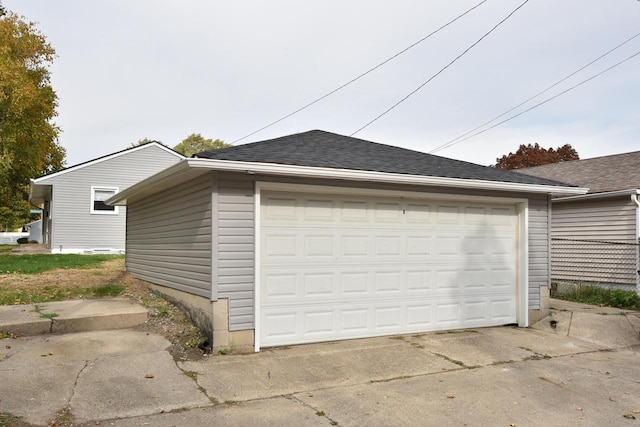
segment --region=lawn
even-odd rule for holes
[[[594,305],[612,307],[629,310],[640,310],[640,296],[634,291],[628,291],[617,289],[605,289],[595,286],[577,286],[572,289],[554,294],[553,297],[564,300]]]
[[[124,270],[124,255],[96,255],[50,254],[14,255],[0,254],[0,305],[32,304],[70,299],[112,297],[134,290],[144,290],[144,285],[127,275]]]
[[[125,255],[89,255],[67,254],[42,254],[18,255],[0,254],[0,274],[10,274],[14,273],[35,274],[55,269],[68,269],[91,268],[105,261],[116,259],[123,259]]]

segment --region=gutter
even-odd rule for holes
[[[638,193],[631,195],[631,200],[636,206],[636,242],[640,244],[640,202],[638,198]],[[640,246],[638,246],[637,257],[636,270],[637,274],[636,283],[636,293],[640,296]]]
[[[582,200],[590,200],[602,198],[617,197],[631,195],[633,200],[634,195],[640,194],[640,190],[636,189],[628,189],[624,190],[619,190],[606,192],[585,194],[563,197],[557,197],[552,200],[554,203],[557,202],[573,201]]]
[[[634,194],[631,194],[631,200],[636,206],[636,236],[639,240],[640,238],[640,202],[638,198],[638,194],[640,193],[640,190]]]
[[[415,175],[345,169],[264,163],[192,158],[188,158],[141,182],[111,197],[106,202],[113,205],[125,204],[128,197],[134,195],[147,186],[160,183],[171,176],[184,170],[210,170],[294,177],[329,179],[335,179],[364,182],[373,182],[397,184],[405,184],[459,188],[550,194],[564,194],[581,195],[587,192],[587,188],[533,184],[526,184],[496,181]]]

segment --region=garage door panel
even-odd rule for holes
[[[280,197],[277,192],[266,192],[262,199],[260,264],[261,346],[268,346],[467,327],[499,325],[516,321],[517,235],[515,207],[475,203],[426,201],[340,195],[319,196],[300,194],[290,197]]]

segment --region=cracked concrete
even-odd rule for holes
[[[24,421],[38,425],[47,425],[59,410],[68,407],[78,422],[126,416],[135,416],[206,405],[212,402],[199,390],[197,385],[178,368],[166,349],[170,344],[163,337],[130,330],[102,331],[2,340],[4,346],[10,346],[11,356],[0,362],[0,376],[2,380],[0,398],[0,411],[22,416]]]
[[[77,424],[87,426],[99,423],[117,426],[160,425],[304,425],[520,425],[636,425],[633,417],[640,418],[640,375],[636,366],[640,352],[636,327],[637,313],[601,315],[591,309],[573,311],[553,310],[559,325],[551,329],[548,318],[531,329],[504,327],[376,338],[268,349],[256,354],[211,356],[199,362],[175,362],[166,351],[168,343],[163,337],[125,330],[38,336],[0,341],[0,412],[10,412],[35,425],[47,425],[59,410],[68,407]],[[624,319],[634,333],[610,329]]]

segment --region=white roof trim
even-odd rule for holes
[[[185,158],[184,156],[155,141],[127,149],[108,155],[73,166],[64,169],[35,179],[31,179],[31,183],[37,185],[49,179],[63,175],[69,172],[74,171],[111,159],[147,148],[149,146],[154,146],[160,148],[169,153],[172,154],[181,159]]]
[[[126,203],[126,199],[148,186],[161,181],[183,170],[194,169],[225,171],[252,174],[261,174],[328,179],[339,179],[343,180],[433,186],[474,189],[497,190],[519,192],[553,194],[586,194],[588,188],[515,183],[494,181],[439,177],[344,169],[265,163],[233,161],[212,159],[188,158],[143,181],[128,188],[107,200],[108,204],[119,204]]]
[[[626,196],[635,194],[640,196],[640,189],[627,189],[625,190],[620,190],[605,192],[586,194],[574,196],[560,197],[552,199],[552,202],[565,202],[569,201],[590,200],[594,199],[615,197]]]

